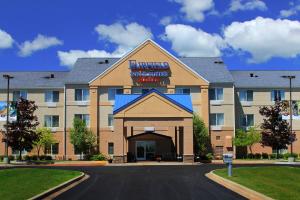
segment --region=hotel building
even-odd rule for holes
[[[300,71],[229,71],[220,58],[214,57],[176,57],[151,40],[147,40],[120,58],[79,58],[71,70],[63,72],[0,72],[0,101],[6,102],[6,81],[1,75],[6,74],[12,75],[10,99],[15,100],[21,96],[36,102],[38,108],[36,112],[41,126],[50,127],[58,142],[46,151],[57,159],[77,159],[79,154],[70,142],[69,133],[74,117],[78,117],[84,121],[97,137],[97,146],[100,152],[113,157],[114,162],[126,162],[128,157],[134,157],[138,160],[148,160],[159,154],[164,160],[171,160],[181,156],[184,162],[190,162],[194,161],[193,142],[193,125],[192,121],[193,113],[197,113],[204,121],[209,130],[213,152],[216,157],[228,152],[235,153],[236,149],[232,143],[236,128],[246,128],[252,126],[258,126],[262,121],[259,111],[260,106],[274,104],[274,98],[289,99],[289,81],[280,77],[284,75],[296,75],[293,85],[293,100],[300,100]],[[272,153],[272,149],[256,144],[253,152],[266,153]],[[294,128],[298,138],[300,127],[300,121],[294,120]],[[294,152],[300,153],[300,141],[295,141],[294,146]],[[4,143],[0,144],[0,155],[4,153]],[[3,126],[6,122],[0,122],[0,129],[4,130]],[[17,153],[9,149],[10,154]]]

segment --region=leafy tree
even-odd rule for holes
[[[287,149],[290,144],[296,140],[296,135],[293,131],[291,134],[289,123],[285,120],[282,120],[281,115],[284,110],[286,110],[287,106],[286,102],[278,101],[277,101],[274,106],[264,106],[260,108],[259,112],[262,116],[266,117],[261,125],[262,133],[262,139],[261,144],[264,146],[269,146],[273,148],[271,149],[276,149],[277,155],[277,159],[278,157],[280,148],[281,149]]]
[[[37,108],[34,101],[31,101],[21,98],[19,100],[14,103],[13,102],[12,108],[16,109],[17,119],[18,120],[10,122],[4,127],[8,129],[7,138],[4,139],[4,143],[6,140],[8,144],[12,149],[19,150],[19,158],[21,161],[21,153],[23,150],[30,151],[33,149],[33,144],[39,139],[39,135],[35,130],[39,123],[37,118],[34,114]]]
[[[81,152],[81,159],[83,159],[83,154],[86,153],[90,152],[93,147],[94,147],[96,140],[96,138],[92,131],[87,128],[85,123],[84,121],[80,119],[75,117],[73,123],[73,127],[70,131],[70,140],[71,142],[74,146],[76,148]]]
[[[208,130],[205,125],[204,121],[196,114],[194,114],[193,117],[193,125],[194,143],[194,152],[197,154],[206,155],[210,148],[210,140],[208,132]]]
[[[35,131],[39,134],[39,139],[33,143],[37,151],[37,155],[39,159],[40,154],[40,150],[52,145],[53,144],[55,144],[57,142],[54,137],[50,129],[45,127],[41,127],[43,128],[39,128]],[[45,151],[44,154],[46,153]]]
[[[255,127],[249,127],[251,128],[247,131],[245,131],[241,129],[237,129],[236,131],[236,135],[233,141],[234,145],[244,147],[248,147],[251,153],[253,153],[252,150],[252,146],[255,144],[260,142],[261,140],[261,136],[260,132],[255,129]]]

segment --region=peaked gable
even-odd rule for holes
[[[168,63],[170,67],[170,74],[167,81],[162,84],[167,85],[169,84],[174,85],[208,85],[208,81],[202,77],[178,59],[173,56],[157,44],[151,40],[147,40],[141,44],[124,56],[118,61],[113,65],[95,78],[90,83],[91,86],[95,86],[100,85],[104,86],[125,85],[140,85],[132,79],[131,74],[131,70],[129,66],[129,61],[132,60],[139,62]]]

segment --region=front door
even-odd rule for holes
[[[139,160],[153,160],[155,156],[155,141],[136,141],[136,159]]]

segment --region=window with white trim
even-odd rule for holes
[[[210,117],[211,123],[209,123],[213,126],[220,126],[224,125],[224,113],[212,113],[211,115],[210,113]]]
[[[114,119],[113,114],[108,114],[108,125],[109,127],[113,127],[114,125]]]
[[[255,126],[254,125],[254,115],[252,114],[246,114],[242,116],[242,126],[247,127]]]
[[[285,91],[283,90],[272,90],[271,93],[271,101],[280,101],[285,100]]]
[[[23,99],[27,99],[27,91],[23,90],[19,90],[21,91],[13,91],[13,101],[17,101],[18,99],[22,97]]]
[[[45,154],[50,155],[55,155],[59,154],[59,143],[54,143],[56,144],[53,144],[45,146]]]
[[[45,115],[44,118],[44,127],[55,128],[59,127],[59,116],[57,115]]]
[[[191,93],[191,89],[189,88],[176,88],[175,91],[175,93],[180,94],[190,94]]]
[[[113,155],[114,153],[114,143],[110,142],[108,144],[108,153],[109,155]]]
[[[239,93],[239,97],[240,101],[244,101],[251,102],[253,101],[253,90],[241,90]]]
[[[115,95],[118,94],[123,94],[123,88],[109,88],[108,91],[108,100],[111,101],[115,100]]]
[[[89,101],[89,97],[90,95],[89,93],[89,89],[75,89],[75,101]]]
[[[90,118],[89,114],[75,114],[75,116],[74,117],[79,119],[83,121],[88,128],[90,125]]]
[[[223,88],[213,88],[209,89],[209,96],[210,100],[219,100],[219,101],[223,100]]]
[[[59,91],[46,91],[45,94],[45,102],[59,102]]]

